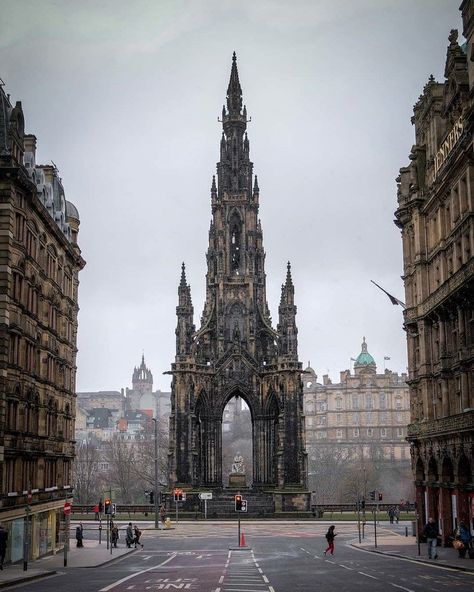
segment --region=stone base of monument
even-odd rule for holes
[[[246,476],[244,473],[231,473],[229,476],[229,488],[239,488],[239,487],[243,488],[247,487]]]

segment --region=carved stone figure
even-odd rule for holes
[[[231,470],[232,473],[243,474],[245,473],[245,467],[244,463],[243,458],[240,453],[238,451],[234,458]]]

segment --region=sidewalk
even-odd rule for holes
[[[5,587],[53,575],[60,572],[63,572],[71,568],[83,568],[98,567],[134,551],[134,548],[128,548],[122,543],[117,549],[113,548],[111,554],[104,541],[100,546],[97,540],[84,540],[84,548],[77,548],[75,539],[70,539],[70,549],[68,555],[67,567],[64,567],[64,554],[62,550],[55,555],[51,555],[28,563],[28,570],[23,572],[23,564],[7,565],[0,573],[0,589]]]
[[[418,555],[418,548],[415,537],[411,536],[406,537],[396,532],[391,532],[383,528],[377,534],[377,549],[375,549],[373,533],[371,532],[369,537],[364,538],[361,543],[352,543],[352,546],[368,551],[385,555],[400,557],[428,564],[432,564],[464,571],[474,572],[474,559],[469,559],[467,553],[465,559],[459,558],[458,551],[452,548],[437,547],[438,559],[434,560],[428,559],[427,548],[425,543],[420,543],[420,555]]]

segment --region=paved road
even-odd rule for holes
[[[237,544],[236,525],[227,523],[215,524],[180,525],[175,532],[145,532],[143,539],[145,548],[101,568],[74,569],[50,578],[15,588],[24,592],[134,592],[166,590],[188,590],[192,592],[309,592],[320,590],[335,590],[339,592],[395,592],[402,590],[409,592],[439,592],[454,589],[460,592],[471,592],[474,588],[474,574],[448,570],[434,563],[430,565],[374,554],[354,548],[350,544],[358,536],[353,524],[338,524],[335,557],[325,557],[323,553],[325,545],[324,533],[328,524],[245,524],[244,529],[249,550],[235,550],[231,548]]]

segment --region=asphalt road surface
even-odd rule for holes
[[[353,592],[399,592],[443,592],[474,592],[474,574],[445,568],[435,563],[427,565],[408,560],[375,554],[352,547],[350,543],[357,540],[356,526],[352,524],[340,524],[336,526],[337,536],[334,556],[324,556],[326,524],[272,524],[263,522],[258,524],[243,524],[248,550],[238,550],[236,524],[223,523],[218,525],[196,524],[182,524],[174,531],[166,532],[144,531],[143,540],[144,548],[102,567],[94,568],[71,569],[52,577],[15,587],[16,590],[32,592],[152,592],[160,590],[187,590],[191,592],[307,592],[320,591]]]

